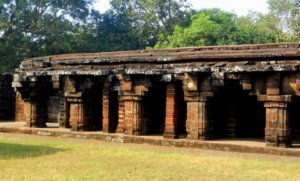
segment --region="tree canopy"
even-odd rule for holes
[[[266,43],[290,41],[300,41],[300,18],[299,14],[300,0],[268,0],[271,11],[267,14],[252,12],[247,16],[239,17],[235,14],[218,9],[205,9],[198,11],[194,10],[186,0],[110,0],[111,8],[102,14],[92,8],[92,0],[0,0],[0,72],[12,72],[24,58],[54,54],[77,52],[93,52],[127,50],[151,48],[214,45],[237,44]]]

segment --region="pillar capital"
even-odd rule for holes
[[[123,95],[125,96],[121,96],[121,99],[124,101],[141,101],[142,100],[142,96],[140,95]]]
[[[73,93],[69,93],[67,91],[64,95],[68,100],[70,102],[76,102],[82,100],[82,92]]]
[[[267,102],[278,102],[287,103],[292,101],[292,95],[257,95],[257,97],[258,101]]]
[[[289,102],[264,102],[264,107],[267,108],[287,108],[289,106]]]
[[[150,85],[151,87],[151,82],[148,78],[144,77],[135,77],[128,75],[119,75],[116,77],[118,77],[120,84],[121,92],[122,96],[142,96],[147,92],[148,92]]]

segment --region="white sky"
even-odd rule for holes
[[[216,7],[227,11],[233,12],[240,16],[246,15],[250,11],[255,11],[263,13],[267,13],[268,9],[267,0],[188,0],[192,5],[194,9],[212,8]],[[94,8],[99,10],[102,13],[110,7],[109,4],[109,0],[95,0]]]

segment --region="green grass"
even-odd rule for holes
[[[300,158],[289,158],[263,155],[230,153],[181,148],[163,147],[159,147],[146,145],[116,144],[106,142],[42,137],[10,134],[0,134],[0,180],[109,180],[216,180],[300,180]]]

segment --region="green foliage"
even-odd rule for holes
[[[11,72],[19,65],[20,61],[27,57],[33,57],[53,54],[108,51],[143,49],[148,47],[152,48],[209,45],[242,44],[282,42],[300,41],[300,0],[269,0],[270,13],[265,15],[253,12],[246,16],[238,17],[235,14],[217,9],[207,9],[197,12],[191,8],[187,0],[110,0],[111,8],[102,14],[92,9],[90,5],[93,0],[0,0],[0,72]]]
[[[91,0],[74,0],[70,1],[56,0],[0,0],[0,63],[1,65],[0,72],[8,71],[12,71],[24,57],[29,57],[50,54],[63,53],[72,51],[70,40],[76,38],[72,35],[75,31],[75,25],[81,23],[89,13],[88,5],[91,3]]]
[[[286,32],[285,33],[282,38],[286,41],[299,41],[300,39],[300,0],[268,0],[269,7],[270,11],[270,15],[271,14],[278,19],[280,25],[282,30]]]
[[[176,25],[184,25],[188,19],[190,15],[189,6],[186,0],[127,0],[123,1],[117,0],[111,0],[112,10],[118,12],[123,11],[126,15],[131,21],[125,24],[135,30],[135,34],[139,40],[142,48],[144,48],[148,46],[153,47],[157,42],[160,43],[166,41],[166,37],[172,33]]]
[[[220,10],[221,9],[207,9],[201,11],[190,18],[190,23],[187,27],[176,26],[176,27],[172,35],[167,37],[170,43],[157,45],[156,47],[171,47],[192,46],[215,45],[245,44],[262,43],[266,43],[279,42],[282,32],[277,26],[277,19],[271,15],[264,15],[257,13],[252,13],[247,16],[238,18],[235,14]]]
[[[246,16],[238,18],[237,22],[237,26],[238,28],[236,34],[236,40],[237,44],[257,44],[268,43],[281,42],[280,36],[282,32],[278,27],[278,23],[276,18],[271,15],[265,15],[258,13],[252,12]]]

